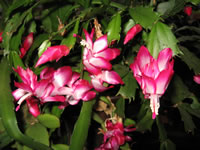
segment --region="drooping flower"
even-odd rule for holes
[[[152,112],[152,117],[154,120],[157,114],[158,116],[158,110],[160,106],[159,101],[159,99],[164,93],[167,88],[170,81],[172,77],[174,72],[173,69],[174,61],[172,58],[172,51],[170,48],[166,48],[161,51],[160,52],[157,59],[154,59],[150,54],[147,48],[143,46],[141,46],[137,56],[134,61],[130,66],[133,72],[134,76],[142,89],[146,99],[147,98],[150,99],[150,105]]]
[[[42,64],[46,63],[47,62],[55,60],[57,61],[63,57],[64,56],[68,55],[70,51],[68,47],[64,45],[60,45],[56,46],[48,47],[46,51],[41,55],[37,62],[35,66],[35,68]]]
[[[16,72],[17,72],[20,77],[22,81],[21,83],[17,82],[14,83],[16,87],[18,87],[19,88],[12,92],[12,94],[19,105],[17,106],[16,111],[19,110],[20,106],[22,103],[22,102],[26,100],[29,110],[29,111],[32,115],[36,117],[40,114],[38,105],[44,103],[53,101],[64,102],[65,100],[64,96],[52,96],[51,94],[54,89],[54,88],[53,84],[46,79],[43,79],[39,81],[38,82],[37,75],[34,74],[33,71],[28,68],[29,69],[24,70],[24,69],[20,67],[16,67],[18,68],[13,70]]]
[[[110,61],[114,59],[120,54],[120,50],[116,48],[108,48],[107,35],[104,35],[99,38],[94,42],[92,40],[94,32],[94,28],[92,31],[90,35],[85,29],[83,30],[85,34],[86,40],[82,40],[81,43],[84,47],[85,45],[83,56],[83,62],[85,69],[86,70],[90,73],[92,74],[96,74],[100,73],[102,69],[109,70],[111,70],[112,66],[110,62]]]
[[[131,29],[130,28],[126,35],[124,41],[124,45],[128,43],[130,40],[134,38],[136,34],[137,34],[142,30],[142,26],[139,24],[134,25]]]
[[[184,12],[186,15],[191,16],[192,12],[192,7],[191,6],[188,6],[184,7]]]
[[[199,84],[200,84],[200,75],[195,75],[193,78],[196,83]]]
[[[23,58],[26,53],[30,48],[33,43],[33,32],[29,33],[29,34],[25,39],[23,42],[22,46],[21,46],[20,50],[21,54],[20,52],[20,58]]]
[[[0,32],[0,43],[3,41],[3,37],[2,36],[3,32]]]
[[[120,146],[124,144],[126,140],[127,141],[131,141],[131,137],[127,136],[124,135],[124,131],[127,132],[135,131],[135,128],[128,128],[130,127],[124,128],[124,127],[122,123],[120,122],[113,123],[111,120],[107,120],[106,123],[106,131],[102,131],[104,135],[103,144],[99,146],[101,147],[94,149],[97,150],[118,150]]]
[[[95,75],[91,75],[91,83],[96,91],[101,92],[102,92],[109,89],[113,87],[113,85],[120,84],[124,84],[124,83],[121,78],[115,71],[104,70],[99,73],[100,74]],[[104,83],[113,84],[111,85],[106,87],[105,85],[104,87]]]

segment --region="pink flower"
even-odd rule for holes
[[[130,40],[134,38],[136,34],[137,34],[142,30],[142,26],[139,24],[134,25],[129,31],[128,31],[124,40],[124,45],[128,43]]]
[[[107,70],[106,71],[102,71],[96,75],[91,75],[91,83],[96,91],[101,92],[102,92],[109,89],[113,87],[112,85],[107,87],[103,85],[105,84],[104,83],[112,84],[116,85],[117,84],[124,84],[124,83],[121,78],[116,72]]]
[[[33,32],[29,33],[29,34],[25,39],[23,43],[21,48],[20,49],[21,55],[20,53],[20,58],[23,58],[26,53],[29,49],[33,43]]]
[[[96,74],[100,73],[102,69],[109,70],[111,70],[112,66],[110,62],[110,61],[114,59],[120,54],[120,50],[115,48],[108,48],[107,35],[102,36],[99,38],[94,42],[92,40],[94,32],[94,28],[91,33],[90,35],[86,30],[83,30],[85,34],[86,40],[82,40],[81,43],[84,47],[85,45],[83,56],[83,63],[85,67],[86,70],[92,74]]]
[[[193,78],[196,83],[199,84],[200,84],[200,75],[195,75]]]
[[[48,47],[47,49],[41,56],[37,62],[35,66],[36,67],[37,67],[42,64],[46,63],[46,62],[55,60],[57,61],[64,56],[68,55],[70,51],[68,47],[64,45],[58,45],[60,46],[56,46]]]
[[[153,113],[151,118],[155,119],[156,115],[158,115],[158,110],[160,106],[159,102],[159,98],[163,95],[172,77],[174,72],[173,69],[174,60],[172,58],[172,51],[170,48],[166,48],[161,51],[160,52],[157,59],[154,59],[150,54],[147,48],[143,46],[142,46],[139,51],[137,56],[134,61],[130,66],[134,74],[134,76],[142,89],[146,99],[147,98],[150,99],[150,106]]]
[[[2,36],[3,32],[0,32],[0,42],[4,41],[3,40],[3,37]]]
[[[106,130],[107,131],[103,132],[104,136],[104,140],[103,140],[104,142],[100,147],[95,149],[96,150],[118,150],[121,144],[122,146],[125,142],[126,141],[131,141],[131,137],[127,136],[124,135],[124,131],[128,132],[135,131],[135,128],[130,128],[132,129],[128,128],[130,127],[124,128],[122,123],[121,122],[113,123],[109,120],[107,120],[106,123]]]
[[[188,6],[184,7],[184,13],[188,15],[189,17],[192,13],[192,7],[191,6]]]
[[[29,112],[34,116],[36,117],[40,114],[38,105],[41,104],[48,102],[55,101],[64,102],[65,98],[62,96],[52,96],[51,94],[54,89],[54,88],[53,84],[46,79],[43,79],[39,81],[37,81],[37,77],[29,68],[25,70],[23,68],[19,67],[16,67],[18,68],[13,70],[18,73],[18,74],[21,78],[22,82],[21,83],[17,82],[14,83],[16,87],[18,87],[19,88],[12,92],[12,94],[19,105],[17,106],[16,111],[19,110],[20,106],[25,99],[29,108]]]
[[[51,77],[51,81],[54,87],[54,89],[51,94],[52,95],[61,95],[66,97],[65,102],[61,104],[60,108],[62,108],[68,105],[68,104],[73,105],[77,104],[82,98],[83,101],[87,101],[93,99],[96,95],[97,94],[93,91],[90,91],[93,87],[90,85],[88,81],[81,79],[79,79],[81,75],[76,72],[72,72],[72,71],[71,67],[67,66],[65,66],[56,70],[56,71],[51,68],[48,68],[42,71],[40,75],[41,75],[41,78],[45,78],[50,79]]]

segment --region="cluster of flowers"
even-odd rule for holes
[[[132,140],[130,136],[126,136],[125,137],[124,132],[131,132],[136,130],[136,128],[129,128],[132,126],[129,126],[125,128],[124,128],[123,124],[119,121],[115,123],[114,124],[111,120],[107,120],[106,123],[106,132],[102,131],[103,135],[104,133],[104,137],[103,139],[104,143],[101,145],[99,146],[101,147],[94,149],[97,150],[118,150],[120,145],[122,145],[126,142],[124,141],[130,141]]]

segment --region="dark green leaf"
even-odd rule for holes
[[[107,34],[108,41],[109,43],[114,40],[118,40],[120,39],[121,25],[121,17],[119,13],[118,13],[114,16],[113,17],[111,21],[110,21],[106,30]]]
[[[35,123],[37,124],[31,125],[27,128],[25,133],[27,133],[25,134],[31,137],[35,140],[44,144],[48,146],[49,144],[49,137],[47,129],[42,125],[39,123]]]
[[[74,127],[74,130],[71,138],[69,150],[83,150],[84,145],[87,138],[88,132],[89,127],[91,119],[92,111],[93,106],[95,102],[94,100],[91,100],[87,102],[83,102],[83,103],[79,117]],[[77,141],[79,142],[77,145]]]
[[[121,86],[119,91],[118,94],[120,94],[125,98],[130,98],[128,99],[133,98],[134,100],[135,96],[136,90],[138,87],[137,83],[131,72],[129,72],[126,76],[121,79],[124,81],[124,85]]]
[[[169,139],[164,140],[166,141],[161,142],[160,146],[160,150],[176,150],[176,145]]]
[[[131,8],[129,9],[129,13],[131,17],[135,20],[136,23],[138,23],[145,28],[150,29],[151,29],[154,23],[160,19],[159,15],[152,10],[154,9],[150,7],[146,7],[138,6],[139,7]]]
[[[123,118],[125,118],[125,99],[124,99],[121,97],[122,98],[118,99],[115,105],[116,107],[115,113],[119,116]]]
[[[184,47],[180,47],[180,48],[183,53],[183,55],[181,55],[181,59],[186,63],[191,70],[194,70],[195,74],[196,74],[200,73],[200,69],[199,64],[200,64],[200,60],[196,55],[191,52],[186,48]]]
[[[68,150],[69,148],[69,146],[64,144],[55,144],[53,145],[52,146],[53,150]]]
[[[129,30],[130,29],[135,25],[135,21],[133,19],[129,19],[129,21],[125,23],[123,32],[124,32],[125,35]]]
[[[52,21],[49,15],[50,11],[47,9],[42,12],[42,16],[44,17],[42,20],[43,29],[47,32],[50,33],[53,31],[52,22]]]
[[[192,119],[192,117],[187,111],[184,106],[184,104],[180,104],[179,106],[178,104],[178,109],[180,113],[182,121],[184,122],[184,127],[186,132],[190,132],[194,133],[194,130],[196,127]]]
[[[126,126],[135,125],[137,123],[135,121],[129,118],[126,118],[124,122],[125,127]]]
[[[60,122],[59,118],[56,117],[56,116],[49,114],[40,114],[37,118],[41,124],[48,128],[56,128],[60,127]]]
[[[72,36],[75,34],[78,34],[78,32],[80,20],[77,20],[75,24],[74,29],[70,32],[68,36],[62,40],[61,45],[65,45],[69,47],[69,49],[72,49],[74,46],[76,42],[76,37]]]
[[[149,39],[148,40],[147,46],[151,54],[154,58],[158,58],[157,57],[159,53],[159,52],[165,48],[171,48],[173,52],[173,55],[178,55],[183,53],[179,50],[177,43],[178,42],[176,38],[169,27],[166,25],[160,22],[157,22],[153,27],[149,35]]]
[[[23,68],[25,68],[24,64],[23,64],[22,60],[19,55],[16,51],[11,51],[9,57],[10,61],[12,62],[12,66],[15,68],[17,68],[17,66],[19,66]]]
[[[186,0],[187,2],[191,2],[192,4],[197,5],[200,3],[200,0]]]

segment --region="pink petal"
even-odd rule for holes
[[[157,59],[158,66],[160,71],[165,70],[163,69],[167,68],[167,66],[169,62],[172,58],[172,53],[173,53],[171,49],[170,48],[166,48],[161,51],[160,52]]]
[[[14,95],[15,100],[19,100],[21,97],[27,93],[28,92],[23,89],[18,88],[17,90],[16,88],[16,90],[12,92],[13,97]]]
[[[3,41],[3,37],[2,36],[3,32],[0,32],[0,43]]]
[[[46,80],[44,79],[39,82],[38,83],[37,87],[33,90],[35,90],[34,93],[37,97],[42,97],[47,96],[47,93],[49,93],[49,94],[53,91],[54,87],[52,84],[49,84],[49,80]]]
[[[29,49],[33,43],[33,32],[29,33],[29,34],[25,39],[23,43],[21,48],[20,49],[21,55],[20,53],[20,58],[23,58],[26,53]]]
[[[61,87],[58,89],[58,93],[56,94],[63,95],[73,95],[73,89],[70,87],[71,88],[67,87]]]
[[[102,58],[98,57],[94,58],[96,57],[91,57],[93,58],[89,59],[89,63],[93,65],[95,67],[109,70],[112,68],[112,65],[106,60]]]
[[[137,34],[142,30],[142,26],[138,24],[135,25],[128,31],[124,40],[124,45],[130,41],[130,40],[134,38],[136,34]]]
[[[70,50],[69,49],[67,46],[63,45],[58,45],[60,46],[56,46],[48,47],[47,49],[41,56],[37,62],[35,66],[35,68],[42,64],[46,63],[47,62],[55,60],[57,61],[64,56],[68,55]]]
[[[145,66],[145,65],[150,63],[151,62],[153,58],[150,54],[148,50],[145,46],[141,46],[136,58],[137,59],[133,62],[136,63],[137,63],[139,68],[140,68],[141,72],[142,70]]]
[[[73,72],[71,79],[67,84],[69,87],[72,87],[75,82],[80,78],[80,74],[76,72]]]
[[[61,87],[65,85],[70,81],[68,80],[71,80],[72,75],[72,71],[71,67],[67,66],[65,66],[58,69],[58,70],[54,72],[54,80],[53,82],[54,86],[59,87]]]
[[[93,47],[93,51],[92,49],[93,53],[98,53],[107,48],[108,46],[107,39],[107,35],[103,35],[105,36],[102,36],[95,41]]]
[[[110,84],[124,84],[124,83],[119,75],[114,71],[102,71],[102,80]]]
[[[174,72],[173,70],[173,66],[168,69],[162,71],[157,78],[155,82],[156,82],[156,88],[157,86],[156,90],[156,93],[160,95],[164,94],[165,91],[172,77]]]
[[[85,35],[86,41],[92,49],[93,45],[93,43],[92,38],[94,33],[94,29],[93,28],[92,32],[90,36],[89,34],[84,28],[83,31]]]
[[[46,79],[51,80],[55,71],[54,69],[50,67],[47,67],[43,69],[40,73],[40,79]]]
[[[103,85],[98,79],[94,78],[92,80],[91,78],[91,83],[95,90],[99,92],[102,92],[111,88],[113,88],[113,86],[105,87]]]
[[[88,60],[84,60],[83,63],[85,67],[85,71],[86,69],[89,73],[93,74],[97,74],[101,72],[101,69],[94,66],[89,63]]]
[[[200,75],[195,75],[193,78],[196,83],[199,84],[200,84]]]
[[[94,57],[101,57],[107,60],[111,60],[115,59],[119,54],[120,56],[120,50],[116,48],[108,48],[98,53],[94,54]]]
[[[20,58],[23,58],[25,56],[26,52],[24,48],[22,48],[24,47],[20,48]]]
[[[142,84],[141,88],[142,88],[144,94],[152,94],[156,93],[156,84],[154,80],[154,79],[151,78],[147,76],[142,76]]]
[[[28,92],[33,92],[33,89],[31,88],[30,87],[28,84],[15,82],[14,83],[15,86]]]
[[[36,117],[40,114],[40,110],[38,104],[38,100],[32,97],[30,97],[30,98],[26,100],[29,111],[34,117]]]
[[[51,102],[64,102],[66,98],[64,96],[56,95],[57,96],[53,96],[45,97],[43,100],[42,98],[42,103]]]
[[[92,87],[87,80],[80,79],[77,83],[76,81],[76,86],[74,90],[74,94],[73,95],[74,99],[78,99],[76,100],[81,99],[84,97],[85,93],[89,91]]]
[[[190,6],[186,6],[184,9],[184,13],[188,15],[189,16],[191,16],[192,12],[192,7]]]
[[[87,101],[92,99],[95,98],[96,94],[97,93],[93,91],[90,91],[86,92],[82,98],[83,101]]]

